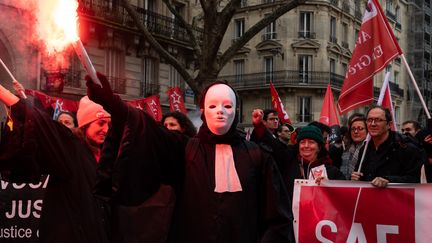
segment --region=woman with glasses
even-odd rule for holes
[[[359,156],[359,152],[367,135],[367,127],[366,120],[364,116],[358,116],[350,120],[349,128],[348,135],[349,133],[348,139],[348,143],[345,150],[342,155],[342,163],[339,170],[343,173],[348,181],[351,177],[351,173],[353,172]]]

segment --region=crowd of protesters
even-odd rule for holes
[[[236,92],[224,82],[215,82],[204,89],[200,104],[203,124],[198,131],[186,115],[180,112],[171,112],[164,115],[160,123],[143,111],[128,105],[113,93],[105,76],[98,73],[102,86],[96,84],[87,76],[87,95],[81,99],[77,115],[67,112],[60,113],[55,121],[32,99],[20,99],[0,85],[0,99],[9,109],[9,117],[0,140],[0,172],[3,180],[18,182],[36,182],[41,175],[49,174],[51,178],[46,191],[40,226],[40,242],[278,242],[294,242],[292,209],[291,204],[295,179],[310,179],[319,184],[324,180],[339,180],[368,181],[376,187],[386,187],[390,183],[415,183],[432,181],[432,128],[422,128],[417,121],[407,121],[402,124],[401,132],[392,131],[392,117],[387,109],[380,106],[373,106],[365,114],[355,113],[349,117],[347,126],[341,128],[339,136],[334,136],[334,130],[317,121],[296,129],[292,124],[280,124],[277,111],[256,109],[251,113],[253,129],[249,142],[238,129],[239,116],[238,112],[239,102]]]

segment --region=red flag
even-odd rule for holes
[[[280,120],[281,124],[283,124],[287,123],[292,124],[287,113],[284,108],[284,106],[276,90],[271,81],[270,82],[270,90],[272,98],[272,103],[273,109],[277,111],[278,112],[278,116]]]
[[[338,101],[338,111],[342,114],[361,106],[371,103],[373,100],[373,75],[386,67],[388,63],[398,56],[402,54],[402,51],[398,44],[383,12],[377,0],[368,0],[365,13],[363,17],[362,23],[348,68],[345,80]]]
[[[388,83],[386,87],[385,86],[385,91],[384,98],[382,104],[382,106],[390,110],[392,117],[393,122],[391,127],[392,131],[396,131],[396,125],[395,114],[392,102],[390,90]]]
[[[76,113],[78,109],[79,105],[79,101],[75,101],[62,98],[55,97],[51,97],[51,108],[52,106],[55,110],[57,101],[60,109],[60,111],[66,111],[74,113]]]
[[[171,112],[176,111],[178,111],[186,114],[187,113],[181,91],[180,91],[179,87],[174,87],[165,92],[168,94],[169,98],[170,110]]]
[[[144,101],[146,108],[147,112],[152,115],[155,120],[157,121],[161,121],[162,117],[162,111],[160,101],[158,96],[157,95],[153,95],[145,98]]]
[[[331,84],[328,84],[326,92],[324,99],[319,121],[320,122],[330,127],[334,125],[340,125],[335,106],[334,101],[334,99],[330,85]]]
[[[28,95],[30,95],[40,100],[44,108],[46,109],[50,107],[52,102],[51,99],[51,97],[39,91],[33,90],[25,90],[25,93]],[[55,104],[55,101],[54,102]]]
[[[138,108],[136,109],[144,110],[144,107],[146,107],[145,102],[145,97],[144,99],[140,99],[128,101],[126,102],[133,107]]]

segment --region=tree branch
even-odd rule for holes
[[[263,29],[272,22],[274,21],[287,12],[305,2],[305,0],[291,0],[281,6],[274,11],[269,15],[265,17],[251,27],[249,29],[247,32],[230,46],[222,55],[219,60],[219,64],[220,70],[230,60],[234,57],[238,50],[239,50],[249,41]]]
[[[192,45],[195,52],[196,56],[201,56],[201,50],[200,46],[199,46],[195,35],[191,27],[184,19],[176,10],[173,5],[168,1],[170,0],[162,0],[166,5],[170,11],[172,13],[173,13],[177,20],[179,20],[182,27],[183,26],[185,28],[189,36],[190,36],[191,42],[190,44]]]
[[[159,55],[163,58],[176,69],[185,80],[185,81],[194,92],[198,93],[199,90],[192,76],[187,72],[185,67],[181,63],[177,61],[177,59],[168,53],[150,33],[140,20],[136,12],[130,4],[128,0],[122,0],[123,5],[126,10],[132,18],[137,26],[151,46],[157,51]]]

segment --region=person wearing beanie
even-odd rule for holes
[[[39,241],[45,243],[54,243],[58,242],[69,243],[107,243],[108,239],[103,223],[104,218],[100,212],[99,204],[93,195],[93,188],[95,184],[97,164],[94,156],[86,143],[72,133],[70,129],[56,121],[46,112],[36,107],[26,99],[20,99],[8,92],[0,84],[0,101],[10,107],[10,115],[6,126],[2,132],[2,138],[0,142],[0,172],[4,180],[20,183],[37,183],[42,175],[49,175],[49,179],[43,200],[43,208],[39,224]],[[93,119],[87,119],[89,123]]]
[[[103,87],[95,85],[88,76],[87,83],[89,98],[101,104],[112,116],[114,129],[118,114],[127,114],[124,129],[126,134],[121,139],[115,162],[105,160],[105,153],[113,153],[104,147],[101,164],[111,163],[118,176],[113,173],[107,181],[108,196],[113,204],[113,216],[111,225],[118,225],[110,231],[114,233],[114,242],[134,242],[138,239],[147,239],[140,242],[164,242],[167,232],[157,230],[160,226],[158,222],[166,216],[157,214],[157,222],[150,217],[156,213],[145,210],[144,206],[149,197],[154,200],[154,196],[146,194],[151,191],[152,182],[158,182],[157,186],[166,184],[175,189],[177,201],[169,235],[168,242],[185,242],[196,243],[207,242],[244,243],[267,242],[294,242],[293,231],[293,218],[288,194],[283,190],[282,180],[276,165],[270,156],[259,149],[257,145],[247,141],[238,133],[237,126],[239,119],[238,109],[239,103],[236,93],[230,86],[223,82],[215,82],[204,89],[200,104],[203,123],[196,137],[187,140],[186,136],[168,130],[143,111],[127,105],[113,95],[105,76],[98,74]],[[160,232],[152,238],[150,233]],[[114,210],[121,207],[122,211]],[[127,149],[122,148],[127,144]]]
[[[82,133],[84,139],[88,145],[92,152],[95,157],[96,161],[99,161],[102,145],[104,142],[111,124],[111,115],[106,111],[105,111],[101,105],[97,104],[89,99],[88,96],[83,96],[80,101],[77,113],[78,127]]]
[[[330,179],[337,179],[344,180],[345,178],[343,174],[335,167],[331,165],[331,161],[326,150],[324,140],[321,131],[318,127],[311,125],[302,128],[298,134],[297,138],[297,142],[296,146],[298,154],[297,158],[300,170],[297,178],[306,179],[315,179],[319,178]]]

